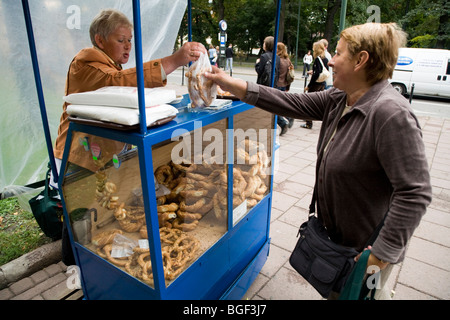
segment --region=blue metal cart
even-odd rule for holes
[[[76,262],[80,270],[81,281],[85,299],[241,299],[267,260],[270,242],[269,233],[272,193],[276,119],[274,115],[236,100],[227,106],[216,110],[193,110],[187,107],[190,98],[186,94],[176,106],[179,112],[176,118],[167,123],[153,127],[146,127],[141,46],[139,0],[133,0],[133,10],[140,119],[140,128],[126,130],[90,124],[74,120],[70,125],[59,180],[65,219],[69,224],[69,234]],[[175,219],[162,221],[159,200],[161,193],[169,197],[174,188],[162,187],[156,176],[158,169],[172,165],[172,174],[177,168],[181,178],[201,180],[217,171],[214,180],[203,180],[203,190],[209,182],[209,200],[216,203],[197,202],[198,198],[184,198],[177,208],[197,205],[202,214],[192,228],[171,228],[177,231],[170,235],[165,223],[174,224]],[[41,113],[46,116],[27,0],[23,1]],[[102,235],[121,235],[125,244],[132,244],[133,256],[122,257],[113,251],[111,238],[105,246],[98,237]],[[70,150],[81,145],[85,148],[84,156],[99,167],[95,172],[80,168],[70,162]],[[129,224],[140,222],[139,228],[121,230],[123,220],[118,219],[118,203],[127,204],[122,208],[128,216],[135,215]],[[244,195],[243,191],[237,192],[240,181],[249,186],[251,177],[256,177],[261,192]],[[260,161],[252,162],[248,159],[241,162],[237,155],[239,147],[251,157],[251,144],[258,160],[265,156],[264,166]],[[184,158],[193,150],[192,164],[174,163],[173,154],[181,151]],[[120,153],[108,147],[115,144],[124,144]],[[47,139],[49,153],[52,160],[51,140]],[[278,32],[279,0],[275,39]],[[211,165],[212,158],[223,160]],[[186,225],[192,226],[192,220],[185,220]],[[107,182],[110,190],[104,192]],[[200,172],[193,171],[194,165]],[[199,190],[195,188],[184,192]]]

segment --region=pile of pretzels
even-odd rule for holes
[[[199,241],[195,237],[177,229],[162,227],[164,228],[160,228],[161,246],[164,271],[164,278],[170,281],[174,279],[186,269],[190,263],[196,258],[200,245]],[[153,285],[153,270],[150,258],[150,253],[149,249],[144,249],[137,246],[133,248],[133,254],[127,257],[117,258],[112,257],[111,253],[113,248],[114,237],[118,234],[122,234],[122,230],[114,229],[109,231],[105,231],[98,234],[92,239],[92,243],[97,247],[97,254],[115,265],[124,268],[127,273],[147,283]]]

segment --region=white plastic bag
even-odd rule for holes
[[[188,89],[191,102],[191,107],[193,108],[206,106],[208,108],[217,96],[217,85],[213,81],[209,80],[204,77],[204,73],[212,71],[211,65],[208,57],[206,54],[202,53],[197,61],[193,63],[186,74],[188,78]]]

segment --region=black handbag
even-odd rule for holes
[[[61,239],[62,235],[62,217],[63,213],[62,204],[59,196],[58,189],[49,187],[50,172],[50,168],[47,172],[45,182],[45,187],[43,191],[36,196],[30,199],[29,202],[32,212],[39,226],[46,236],[55,240]]]
[[[300,237],[290,257],[289,261],[292,267],[301,275],[320,293],[322,297],[327,298],[332,291],[339,293],[343,287],[355,263],[354,258],[358,253],[354,248],[345,247],[335,243],[328,237],[326,229],[316,216],[310,215],[307,221],[302,224],[299,230]]]

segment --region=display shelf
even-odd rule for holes
[[[76,123],[70,123],[61,172],[71,172],[60,176],[60,180],[66,217],[71,223],[70,233],[77,263],[80,269],[85,299],[206,299],[235,298],[244,292],[264,263],[268,253],[270,210],[271,206],[273,137],[274,115],[239,101],[219,110],[192,110],[187,107],[188,99],[187,94],[178,106],[180,112],[174,120],[160,126],[148,129],[144,136],[140,132],[116,130]],[[113,248],[118,249],[111,238],[107,246],[98,245],[98,236],[112,230],[121,230],[120,236],[115,235],[114,240],[124,237],[140,250],[143,239],[148,238],[148,253],[120,258],[113,254]],[[171,230],[180,230],[177,237],[185,237],[197,242],[197,249],[181,268],[174,268],[176,255],[186,255],[182,250],[176,251],[160,235],[167,223]],[[169,169],[173,180],[186,179],[192,186],[181,190],[182,198],[172,194],[180,182],[164,185],[167,199],[165,204],[159,204],[163,179],[157,178],[160,169]],[[118,206],[122,204],[129,212],[138,206],[141,223],[132,230],[122,225]],[[200,198],[196,194],[202,190],[205,196],[198,210],[196,222],[180,220],[180,211],[196,205]],[[97,170],[88,170],[77,166],[70,158],[71,149],[83,147],[85,158],[78,156],[85,163],[91,162],[98,166]],[[175,205],[174,216],[162,222],[160,208],[165,205]],[[105,200],[103,188],[109,184],[109,192]],[[188,223],[184,226],[176,228],[175,221]],[[142,233],[141,226],[147,226],[146,236]],[[80,209],[88,212],[87,217],[79,213]],[[175,175],[176,169],[181,166],[180,176]],[[242,157],[243,151],[254,159]],[[125,148],[115,148],[119,144],[126,144]],[[182,162],[176,166],[172,162]]]

